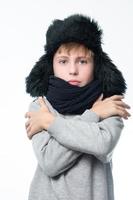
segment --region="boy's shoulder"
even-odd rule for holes
[[[37,101],[37,98],[33,100],[29,105],[29,111],[35,111],[39,109],[39,105]]]
[[[40,107],[40,106],[38,102],[38,98],[36,98],[30,103],[29,107],[29,111],[37,111]],[[47,99],[46,96],[43,96],[44,101],[46,105],[51,112],[56,112],[57,114],[57,111],[55,110]]]

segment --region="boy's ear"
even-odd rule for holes
[[[95,61],[95,77],[99,79],[102,84],[103,92],[104,99],[106,97],[108,97],[116,94],[119,95],[123,95],[125,92],[126,88],[126,84],[122,74],[113,63],[106,53],[104,52],[103,51],[100,55],[96,56]]]
[[[53,75],[53,70],[52,63],[50,61],[49,57],[47,55],[43,55],[36,64],[35,64],[30,73],[26,78],[26,92],[30,94],[33,97],[43,96],[46,95],[48,84],[49,77],[52,73]]]

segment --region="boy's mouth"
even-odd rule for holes
[[[67,82],[69,82],[69,84],[77,86],[79,86],[80,82],[80,81],[75,80],[71,80]]]

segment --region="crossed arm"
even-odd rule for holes
[[[34,102],[31,107],[32,112],[28,112],[26,115],[29,119],[26,124],[28,137],[32,137],[33,145],[38,161],[40,165],[48,175],[52,177],[58,175],[72,166],[73,166],[77,159],[82,153],[86,153],[94,155],[103,162],[109,162],[109,156],[116,144],[119,138],[123,125],[122,120],[118,117],[113,117],[99,122],[99,118],[97,114],[93,111],[88,110],[80,116],[75,117],[71,120],[62,118],[58,116],[54,116],[48,109],[44,102],[39,100],[38,104]],[[44,124],[44,112],[47,117],[46,121]],[[53,117],[48,119],[51,113]],[[124,103],[123,106],[128,107]],[[43,112],[43,117],[40,119],[42,115]],[[39,122],[41,125],[37,125]],[[42,133],[40,131],[43,129]],[[43,126],[45,125],[45,129]],[[37,134],[35,133],[40,132]]]
[[[102,120],[108,118],[108,117],[117,116],[121,117],[127,120],[130,115],[128,111],[126,110],[130,108],[127,104],[122,101],[123,97],[124,96],[118,95],[114,95],[114,96],[107,98],[104,100],[98,99],[94,104],[91,109],[91,111],[95,112]],[[33,135],[41,131],[42,130],[48,130],[48,128],[52,123],[55,120],[56,116],[52,113],[49,110],[44,101],[42,97],[41,96],[38,100],[38,104],[40,105],[40,109],[36,112],[32,111],[33,112],[27,112],[25,116],[26,118],[30,118],[29,119],[26,123],[26,128],[27,134],[29,138],[32,138]]]
[[[50,135],[48,131],[44,130],[40,132],[39,132],[32,137],[32,142],[34,151],[39,164],[44,171],[48,176],[53,177],[58,175],[70,168],[76,163],[78,157],[82,155],[82,152],[76,151],[77,150],[72,150],[66,147],[60,143],[53,137]],[[98,122],[99,118],[95,113],[88,110],[89,111],[87,111],[81,115],[80,119],[87,122]],[[31,103],[29,111],[36,112],[40,109],[40,105],[37,103],[39,102],[34,102],[32,103]],[[77,118],[76,116],[75,119]]]

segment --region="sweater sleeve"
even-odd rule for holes
[[[35,154],[38,162],[41,167],[48,176],[53,177],[58,175],[70,168],[76,163],[77,159],[82,153],[75,150],[70,149],[66,147],[58,141],[46,131],[43,131],[39,133],[34,135],[32,138],[32,143]],[[87,119],[88,120],[97,122],[98,118],[93,112],[90,112]],[[39,109],[39,105],[35,102],[31,103],[29,110],[32,111],[36,111]]]
[[[57,141],[66,147],[72,150],[78,151],[84,153],[93,155],[105,163],[110,161],[112,153],[119,139],[123,126],[123,122],[121,118],[116,116],[111,117],[99,122],[95,122],[95,121],[91,122],[88,120],[89,112],[87,109],[86,113],[84,113],[82,117],[84,121],[79,117],[72,119],[64,119],[58,115],[55,119],[50,126],[49,125],[48,131]]]

